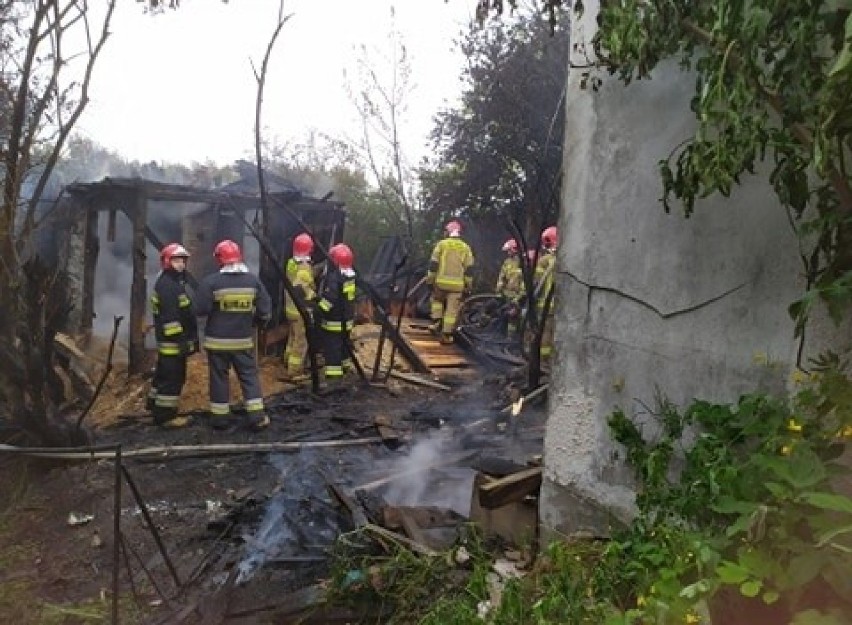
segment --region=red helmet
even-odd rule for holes
[[[461,223],[456,220],[450,220],[445,226],[445,232],[449,235],[460,235],[462,231]]]
[[[310,256],[314,247],[314,243],[312,237],[306,233],[301,233],[294,238],[293,243],[293,256]]]
[[[160,260],[162,269],[166,270],[171,268],[171,260],[174,258],[183,258],[188,259],[190,255],[188,251],[179,243],[170,243],[162,248],[160,252]]]
[[[517,241],[513,238],[508,240],[504,243],[502,247],[502,251],[506,252],[513,255],[517,254],[518,250],[518,245]]]
[[[550,226],[543,231],[541,237],[541,241],[542,245],[546,248],[552,249],[557,247],[558,243],[558,230],[556,226]]]
[[[214,250],[214,255],[221,266],[222,265],[237,263],[242,261],[242,255],[241,250],[238,244],[231,240],[223,240],[217,244]]]
[[[354,262],[354,255],[351,249],[347,244],[340,243],[331,247],[329,251],[329,256],[333,263],[341,269],[352,269]]]

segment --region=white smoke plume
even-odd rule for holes
[[[398,473],[400,477],[392,481],[384,494],[385,499],[390,505],[411,506],[434,506],[450,509],[467,517],[469,513],[474,471],[465,467],[454,467],[442,466],[442,460],[451,455],[462,452],[458,445],[458,437],[448,430],[439,430],[414,443],[407,455],[396,460],[387,472],[391,474]]]

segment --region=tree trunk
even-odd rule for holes
[[[59,416],[58,407],[63,398],[55,390],[62,388],[53,369],[53,339],[69,312],[64,274],[48,267],[36,257],[19,268],[0,272],[0,292],[4,293],[0,307],[0,360],[0,417],[18,444],[45,446],[69,446],[85,442],[88,437]]]

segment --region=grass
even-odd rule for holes
[[[380,606],[392,615],[382,623],[393,625],[416,623],[420,625],[480,625],[485,622],[503,625],[522,623],[548,624],[587,623],[598,625],[602,616],[590,605],[591,577],[603,547],[600,543],[556,543],[543,552],[522,578],[505,580],[492,570],[495,560],[505,557],[498,545],[485,543],[474,527],[469,526],[456,547],[432,557],[414,555],[401,545],[385,543],[381,552],[357,552],[369,543],[355,532],[345,537],[336,553],[329,598],[330,603],[363,609],[367,606]],[[470,558],[459,559],[459,549],[461,545]]]
[[[0,623],[19,625],[85,625],[99,623],[110,623],[112,606],[110,598],[99,597],[63,604],[49,602],[42,597],[38,585],[27,572],[34,567],[40,554],[37,542],[33,540],[22,540],[22,527],[26,527],[28,519],[24,511],[39,514],[32,497],[31,484],[32,472],[30,463],[15,458],[0,463],[3,479],[0,488],[0,501],[5,506],[0,512]],[[129,625],[140,622],[142,614],[131,597],[122,597],[119,603],[121,623]]]

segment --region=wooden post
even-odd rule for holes
[[[93,327],[94,313],[94,290],[96,270],[99,252],[98,226],[99,222],[99,211],[87,204],[84,208],[85,212],[83,272],[81,314],[79,333],[90,333]]]
[[[128,364],[128,374],[134,374],[143,372],[146,365],[144,338],[147,310],[146,253],[147,195],[141,191],[137,194],[129,216],[133,228],[132,247],[133,258],[130,308]]]
[[[65,267],[68,280],[68,300],[72,307],[68,314],[66,323],[62,330],[70,336],[76,336],[81,329],[83,309],[84,269],[85,265],[87,212],[81,203],[78,197],[72,196],[62,201],[63,221],[67,224],[64,249],[66,262]]]

